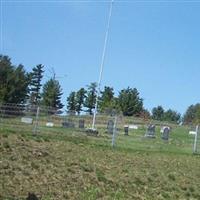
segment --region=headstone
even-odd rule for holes
[[[152,125],[152,124],[148,126],[147,129],[146,134],[145,132],[145,137],[151,138],[155,138],[155,125]]]
[[[31,124],[33,123],[33,119],[29,117],[22,117],[21,120],[22,123]]]
[[[75,125],[72,120],[68,120],[70,119],[66,120],[66,121],[62,123],[62,126],[65,128],[74,128],[75,126]]]
[[[82,119],[80,119],[79,122],[79,128],[84,129],[85,121]]]
[[[168,128],[170,130],[172,129],[168,126],[162,126],[160,130],[160,133],[163,133],[165,128]]]
[[[47,122],[46,125],[48,127],[53,127],[54,125],[55,124],[51,122]]]
[[[127,136],[128,136],[129,127],[130,126],[126,125],[124,127],[124,135]]]
[[[168,140],[169,139],[169,135],[170,129],[169,127],[165,127],[162,134],[162,139],[164,140]]]
[[[189,131],[189,134],[192,135],[196,135],[198,133],[195,131]]]
[[[86,131],[87,135],[92,136],[98,136],[98,132],[99,134],[98,130],[90,128],[86,129]]]
[[[109,120],[107,124],[107,129],[109,134],[113,134],[114,126],[114,124],[113,120]]]
[[[129,129],[132,129],[137,130],[138,129],[138,125],[136,125],[132,124],[134,125],[129,125]]]

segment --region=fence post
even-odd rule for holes
[[[2,103],[0,103],[0,123],[4,122],[3,121],[3,114],[2,107]]]
[[[117,130],[116,131],[117,121],[117,116],[115,116],[114,126],[113,129],[112,142],[112,147],[116,146],[115,145],[115,141]]]
[[[39,121],[38,123],[39,118],[40,108],[38,105],[37,109],[35,121],[33,132],[34,136],[35,135],[38,133],[38,129]]]
[[[193,152],[194,154],[197,153],[197,145],[198,135],[199,127],[197,124],[196,128],[196,132],[194,142],[193,148]]]

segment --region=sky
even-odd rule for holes
[[[112,14],[107,48],[102,79],[101,90],[106,86],[113,86],[116,96],[120,90],[128,87],[137,88],[144,101],[144,107],[150,110],[156,106],[161,105],[166,109],[170,108],[183,114],[189,105],[200,102],[199,82],[200,68],[200,27],[199,23],[200,19],[200,1],[133,1],[119,1],[115,0]],[[16,65],[23,64],[28,72],[39,63],[45,65],[45,72],[44,83],[52,74],[50,69],[54,68],[57,77],[63,89],[63,94],[62,101],[66,105],[66,99],[70,92],[75,91],[90,84],[90,82],[98,82],[102,54],[107,23],[110,5],[110,1],[51,1],[1,0],[1,26],[0,54],[7,55],[12,59],[12,63]]]

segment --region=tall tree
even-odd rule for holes
[[[40,91],[42,86],[41,82],[43,77],[44,69],[43,71],[44,66],[40,64],[38,65],[32,69],[32,72],[30,73],[31,77],[30,88],[30,103],[34,105],[35,105],[39,104],[40,98],[41,100],[41,95]]]
[[[112,110],[114,106],[114,92],[112,87],[105,86],[104,89],[104,91],[101,91],[101,97],[99,99],[99,108],[100,112],[103,112],[108,110]]]
[[[200,103],[198,103],[194,105],[190,105],[186,111],[186,113],[184,115],[183,119],[184,123],[188,124],[191,123],[196,123],[194,124],[200,123]]]
[[[150,113],[147,109],[143,108],[143,109],[139,115],[139,117],[145,119],[143,120],[147,120],[151,118],[151,114]]]
[[[118,102],[121,109],[121,110],[125,116],[129,116],[138,115],[143,109],[143,99],[139,97],[139,93],[136,88],[132,88],[128,87],[127,89],[124,89],[120,91],[118,98]]]
[[[12,64],[10,58],[7,56],[0,55],[0,103],[24,103],[26,100],[28,90],[29,78],[28,74],[25,70],[23,66],[24,65],[19,65],[16,67]]]
[[[93,112],[93,110],[95,107],[96,100],[97,84],[94,82],[92,83],[88,86],[87,87],[87,91],[85,100],[84,105],[87,108],[86,112],[88,112],[91,116]]]
[[[163,117],[165,121],[174,122],[178,123],[180,121],[181,117],[180,113],[177,112],[171,109],[167,110],[165,113],[164,111],[164,116]]]
[[[52,78],[46,82],[43,87],[42,100],[43,105],[50,107],[52,107],[58,110],[62,108],[63,108],[63,104],[61,102],[62,90],[58,80],[56,80],[53,78]]]
[[[76,96],[76,101],[75,99],[76,103],[76,108],[75,109],[78,114],[80,114],[80,113],[82,110],[83,104],[84,106],[84,101],[86,96],[86,92],[88,92],[83,88],[81,88],[81,89],[77,91]]]
[[[71,92],[69,95],[68,99],[67,97],[67,107],[68,113],[75,114],[76,110],[76,92]]]
[[[156,120],[163,120],[164,118],[164,110],[162,106],[156,106],[158,107],[154,107],[152,110],[152,118]]]

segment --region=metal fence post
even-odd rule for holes
[[[199,127],[197,124],[196,128],[196,132],[194,142],[193,149],[193,153],[197,153],[197,143],[198,137]]]
[[[38,132],[39,120],[38,122],[39,118],[40,108],[38,105],[37,109],[35,121],[33,132],[33,133],[35,136]]]
[[[116,125],[117,127],[117,116],[115,116],[114,126],[113,129],[112,142],[112,147],[116,146],[115,145],[115,140],[117,132]]]

